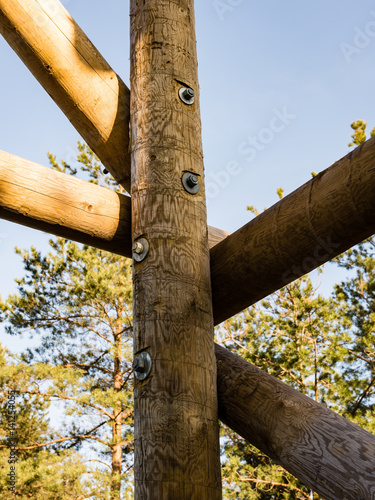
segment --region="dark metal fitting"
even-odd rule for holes
[[[152,363],[151,357],[148,352],[142,352],[140,355],[134,358],[132,366],[136,378],[141,381],[145,380],[149,375],[151,371]]]
[[[185,172],[182,177],[182,183],[184,188],[188,193],[193,194],[193,195],[198,193],[200,189],[199,180],[199,176],[191,172]]]
[[[199,181],[197,176],[193,174],[189,174],[187,177],[186,181],[190,188],[193,188],[199,184]]]
[[[144,238],[140,238],[140,239],[134,242],[132,247],[133,253],[133,257],[136,262],[140,262],[144,260],[148,254],[149,250],[149,245],[148,241]]]
[[[194,103],[195,99],[195,94],[193,89],[185,87],[183,87],[179,89],[179,96],[182,102],[183,102],[188,105],[192,105]]]

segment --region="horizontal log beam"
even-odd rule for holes
[[[223,347],[215,345],[217,363],[219,408],[219,418],[232,429],[295,476],[304,484],[328,500],[373,500],[375,496],[375,436],[361,428],[250,364]]]
[[[101,55],[58,0],[0,0],[0,32],[39,82],[65,114],[76,129],[116,180],[129,192],[130,188],[130,157],[128,153],[129,145],[129,113],[130,91]]]
[[[374,137],[230,236],[224,231],[209,227],[209,242],[211,250],[211,271],[215,325],[327,261],[375,233],[375,139]],[[17,196],[16,191],[2,203],[0,217],[51,233],[130,257],[129,199],[119,196],[117,221],[108,233],[100,221],[96,226],[92,221],[90,228],[77,226],[77,218],[70,222],[65,219],[59,223],[52,220],[49,227],[45,225],[51,215],[49,205],[45,205],[43,215],[40,203],[38,214],[33,212],[37,204],[30,202],[27,215],[12,204],[17,203]],[[9,173],[14,169],[13,180],[26,174],[19,174],[17,169],[28,168],[31,172],[36,165],[6,153],[1,153],[1,163]],[[115,194],[103,188],[105,192],[97,195],[93,190],[88,206],[95,206],[96,195],[100,197],[103,216],[107,216],[106,210],[113,202]],[[62,189],[62,184],[67,183],[67,194],[71,195],[72,190],[68,182],[83,182],[80,190],[84,194],[86,183],[65,175],[64,181],[54,182],[53,177],[58,173],[40,166],[48,171],[51,178],[50,194],[57,185]],[[42,195],[41,185],[34,176],[35,191]],[[85,201],[79,198],[74,201],[80,208]],[[104,193],[111,197],[107,203],[103,200]],[[92,190],[101,189],[91,185]]]
[[[375,138],[372,138],[270,208],[214,247],[211,251],[211,269],[214,319],[216,325],[296,279],[311,271],[375,233]]]
[[[0,150],[0,217],[26,226],[129,257],[131,253],[131,220],[130,197],[118,194],[110,190],[59,172],[4,152]]]
[[[2,151],[0,151],[0,218],[82,243],[131,258],[131,213],[130,198],[116,193],[110,190],[56,171]],[[209,243],[211,247],[229,234],[209,226]]]
[[[375,138],[372,138],[342,159],[230,236],[224,231],[209,227],[209,242],[211,250],[211,271],[215,324],[219,323],[327,261],[375,233]],[[53,221],[50,227],[41,224],[51,215],[47,204],[42,218],[41,214],[34,217],[32,203],[27,217],[18,213],[15,207],[9,209],[4,202],[0,217],[19,223],[130,257],[129,200],[122,202],[116,229],[93,240],[92,232],[96,230],[94,223],[89,232],[90,239],[86,240],[87,229],[73,226],[67,221],[57,224]],[[3,165],[8,169],[24,167],[28,162],[2,152]],[[64,175],[64,182],[74,181],[72,177]],[[94,205],[96,195],[93,191],[90,205]],[[40,184],[35,180],[35,190],[40,192]],[[57,172],[47,169],[53,177]],[[69,228],[69,235],[63,228]],[[13,179],[18,175],[15,170]],[[73,229],[79,233],[70,233]],[[79,206],[82,201],[76,200]],[[103,188],[106,193],[110,191]]]

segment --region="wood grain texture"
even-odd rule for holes
[[[53,170],[4,152],[0,150],[0,218],[1,218],[72,240],[126,256],[131,256],[131,215],[130,198],[116,193],[110,190]]]
[[[290,472],[305,484],[327,500],[375,500],[375,436],[362,429],[349,421],[243,360],[226,349],[217,345],[215,349],[217,361],[219,406],[219,417],[227,425]]]
[[[221,488],[216,386],[216,363],[214,353],[212,309],[201,136],[193,0],[131,0],[131,141],[132,163],[132,224],[133,238],[146,237],[150,245],[149,255],[142,263],[133,263],[134,301],[134,352],[149,351],[153,362],[151,376],[144,382],[135,383],[135,500],[201,499],[210,500],[221,498]],[[193,172],[200,177],[201,192],[194,196],[184,191],[181,180],[184,170]],[[181,82],[195,90],[196,102],[188,107],[177,97]]]
[[[76,129],[119,183],[130,192],[130,168],[129,141],[129,110],[130,92],[120,78],[112,69],[58,0],[0,0],[0,32],[9,44],[68,118]]]
[[[375,233],[375,138],[372,138],[270,208],[214,247],[211,251],[211,269],[213,297],[214,322],[218,324],[271,293],[319,266]]]

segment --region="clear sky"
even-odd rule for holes
[[[276,189],[283,186],[286,195],[311,178],[311,171],[321,171],[346,154],[353,120],[364,119],[371,129],[375,124],[375,100],[371,97],[375,82],[375,5],[369,0],[317,0],[313,2],[265,0],[196,0],[196,15],[201,101],[209,223],[232,232],[252,218],[245,206],[252,204],[260,210],[277,202]],[[75,148],[79,135],[4,40],[0,39],[1,72],[0,127],[0,149],[42,164],[47,165],[47,150],[70,163],[74,161]],[[129,84],[129,2],[122,0],[64,0],[64,5],[117,73]],[[27,247],[33,245],[46,250],[49,236],[0,220],[0,294],[4,297],[14,289],[13,278],[23,275],[20,259],[14,255],[13,246]]]

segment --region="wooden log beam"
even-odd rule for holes
[[[218,324],[271,293],[309,272],[375,233],[375,138],[372,138],[270,208],[214,247],[211,251],[211,270],[213,297],[214,321]]]
[[[215,351],[217,360],[218,380],[219,417],[224,423],[291,473],[302,482],[327,500],[373,500],[375,496],[375,436],[361,428],[250,364],[221,346],[215,345]]]
[[[0,218],[75,241],[131,258],[131,204],[130,197],[118,194],[110,190],[59,172],[0,150]],[[208,236],[210,248],[226,237],[229,233],[209,226]]]
[[[212,307],[204,182],[193,0],[162,1],[158,0],[130,0],[131,49],[132,229],[134,242],[144,237],[150,244],[149,254],[142,262],[133,262],[134,309],[134,356],[148,352],[152,360],[152,372],[145,381],[136,380],[134,396],[135,500],[190,499],[218,500],[222,496],[216,385],[216,362],[214,352]],[[195,194],[184,189],[181,180],[186,171],[194,173],[201,191]],[[195,102],[183,103],[179,96],[179,90],[186,87],[195,91]]]
[[[59,172],[13,155],[0,151],[0,218],[21,224],[36,229],[115,253],[129,257],[131,256],[131,207],[130,197],[118,194],[110,190]]]
[[[129,141],[129,110],[130,92],[120,78],[111,68],[58,0],[0,0],[0,32],[43,87],[54,100],[115,179],[129,191],[130,187],[130,157],[128,149]]]

